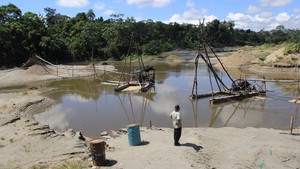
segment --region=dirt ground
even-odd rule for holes
[[[227,57],[221,57],[221,60],[228,72],[236,78],[241,78],[247,77],[247,73],[249,75],[253,74],[258,75],[267,79],[275,79],[280,80],[278,79],[291,80],[298,80],[297,77],[299,78],[299,69],[296,67],[289,67],[294,66],[300,65],[300,54],[294,54],[284,55],[284,47],[274,47],[266,49],[255,48],[251,47],[244,47],[236,50],[237,51],[233,52]],[[217,63],[215,67],[221,69],[221,65]]]
[[[119,132],[109,131],[105,137],[107,166],[101,166],[101,168],[131,169],[148,168],[164,168],[168,169],[181,168],[221,169],[268,168],[283,168],[300,169],[300,135],[290,135],[288,131],[259,128],[248,128],[242,129],[226,127],[222,128],[183,128],[181,141],[182,146],[176,148],[173,144],[173,129],[155,127],[149,128],[141,127],[141,146],[130,146],[128,142],[128,136],[125,131]],[[39,110],[48,107],[56,102],[42,95],[52,89],[40,86],[28,89],[8,90],[7,87],[21,85],[40,81],[87,76],[93,74],[94,68],[82,70],[78,67],[79,71],[73,73],[64,66],[64,71],[59,71],[54,67],[48,69],[38,66],[32,66],[28,70],[16,69],[0,71],[0,87],[5,89],[0,91],[0,168],[43,168],[54,168],[63,163],[72,162],[78,162],[89,168],[98,168],[93,165],[86,144],[90,138],[84,138],[84,133],[75,132],[70,129],[66,131],[54,131],[47,125],[40,124],[34,120],[33,115]],[[259,50],[240,49],[227,57],[222,57],[222,62],[228,67],[235,71],[244,68],[254,73],[259,71],[268,77],[268,69],[272,69],[273,74],[279,75],[282,71],[269,66],[263,67],[279,55],[273,52],[266,56],[263,64],[256,58],[263,53]],[[106,70],[114,70],[109,65]],[[272,50],[279,53],[281,49]]]

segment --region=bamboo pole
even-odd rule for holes
[[[199,53],[195,58],[195,72],[193,85],[192,90],[192,95],[194,95],[194,90],[196,86],[196,94],[195,95],[197,99],[197,71],[198,67]]]
[[[212,47],[211,47],[209,43],[208,46],[213,53],[214,55],[217,59],[225,72],[232,82],[233,84],[234,82],[234,81],[228,72],[219,58],[216,54]]]
[[[93,69],[94,81],[96,80],[96,75],[95,64],[93,63],[92,65]]]
[[[208,45],[204,36],[204,19],[203,18],[203,22],[201,25],[200,23],[201,32],[202,44],[206,55],[207,63],[209,63],[209,66],[212,67],[212,64],[208,54],[207,48],[206,46]],[[220,92],[221,92],[220,84],[219,83],[216,77],[221,80],[219,80],[226,88],[227,89],[226,85],[223,84],[222,81],[218,76],[214,70],[215,69],[211,69],[211,71],[213,74],[215,78],[215,80]],[[210,83],[212,83],[211,80],[211,75],[209,70]],[[212,91],[213,93],[213,89],[212,87]]]
[[[57,74],[57,78],[58,76],[58,61],[56,61]]]
[[[291,116],[290,128],[290,132],[291,136],[293,133],[294,119],[294,118],[295,117]]]

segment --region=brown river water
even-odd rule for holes
[[[213,106],[209,104],[209,98],[192,101],[189,98],[192,92],[192,88],[194,75],[194,63],[155,63],[154,67],[156,70],[156,76],[155,87],[146,93],[136,92],[121,92],[117,93],[113,90],[115,86],[105,85],[97,81],[92,78],[57,81],[52,82],[47,86],[59,89],[47,95],[57,101],[57,104],[50,107],[45,111],[35,115],[35,119],[44,124],[48,124],[53,128],[59,130],[65,130],[71,128],[75,131],[80,131],[85,135],[91,137],[99,136],[100,132],[111,130],[117,130],[121,128],[125,128],[129,124],[135,123],[147,127],[151,125],[158,127],[172,127],[172,123],[170,119],[169,115],[173,110],[175,105],[179,104],[181,108],[183,127],[231,127],[244,128],[248,127],[281,129],[285,130],[289,129],[291,116],[296,118],[295,124],[299,126],[300,122],[299,104],[288,102],[292,98],[299,97],[298,85],[291,83],[287,84],[283,83],[267,82],[267,92],[265,97],[256,97],[245,99],[241,101],[234,101]],[[198,93],[209,93],[211,90],[208,71],[206,64],[199,64],[198,73]],[[231,85],[229,78],[221,71],[216,71],[227,86]],[[249,79],[257,79],[260,77],[251,75]]]

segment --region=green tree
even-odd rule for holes
[[[103,30],[102,29],[103,38],[105,39],[106,43],[106,47],[105,54],[109,57],[117,59],[121,59],[123,56],[127,55],[128,51],[130,52],[131,48],[130,46],[134,45],[133,44],[132,40],[132,35],[134,32],[132,30],[132,26],[135,22],[135,20],[131,18],[128,18],[124,21],[121,17],[124,15],[112,15],[113,18],[109,20],[109,24],[106,24]],[[133,43],[137,43],[139,42],[135,42]]]
[[[23,44],[25,37],[24,33],[25,35],[24,27],[20,22],[20,17],[22,16],[22,12],[19,8],[12,4],[8,4],[8,5],[0,7],[0,46],[1,44],[0,53],[0,58],[2,61],[0,65],[2,68],[2,66],[11,67],[16,65],[20,66],[24,61],[26,56],[25,49]]]
[[[289,30],[288,33],[288,40],[289,42],[298,43],[300,42],[300,30],[298,29],[294,30]]]
[[[95,14],[93,10],[91,8],[86,14],[87,19],[90,20],[94,20],[95,18]]]
[[[26,49],[28,53],[40,53],[42,52],[39,42],[40,42],[42,37],[45,33],[46,29],[44,24],[42,20],[41,21],[41,16],[39,16],[36,14],[29,12],[27,12],[22,16],[20,21],[24,27],[24,29],[23,31],[27,34],[23,35],[25,36],[24,44]]]
[[[69,22],[70,18],[68,16],[59,14],[59,13],[54,12],[57,10],[49,8],[45,8],[46,16],[46,33],[43,35],[39,44],[42,49],[42,53],[43,57],[49,60],[49,61],[56,62],[67,60],[69,60],[69,56],[68,48],[66,44],[67,31],[66,33],[65,30],[65,25]]]
[[[3,23],[12,22],[16,21],[21,17],[22,13],[20,9],[16,6],[13,4],[9,3],[8,5],[0,6],[0,22]]]
[[[280,44],[287,40],[287,32],[283,25],[278,25],[280,26],[277,26],[275,30],[272,30],[270,31],[271,35],[271,42],[276,44]]]

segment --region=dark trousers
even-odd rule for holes
[[[179,140],[181,136],[181,134],[182,128],[180,127],[181,128],[176,128],[178,129],[174,128],[174,144],[179,144]]]

